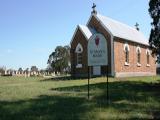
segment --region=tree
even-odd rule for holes
[[[31,72],[38,72],[38,68],[35,66],[31,66]]]
[[[29,74],[29,68],[26,68],[24,71],[24,73]]]
[[[150,15],[153,20],[152,24],[151,22],[152,27],[150,35],[149,43],[152,50],[152,53],[156,55],[158,59],[157,58],[157,62],[160,62],[160,0],[150,0],[149,3],[149,11]]]
[[[0,67],[0,75],[4,75],[5,73],[5,67]]]
[[[21,68],[19,68],[18,71],[20,74],[23,74],[23,69]]]
[[[49,67],[53,69],[52,70],[56,72],[56,73],[58,72],[62,73],[68,69],[70,62],[70,47],[68,46],[63,46],[65,47],[61,46],[57,46],[54,52],[51,53],[48,60]]]

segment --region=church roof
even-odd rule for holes
[[[71,44],[78,30],[80,30],[83,34],[85,36],[86,40],[90,40],[89,39],[92,35],[92,33],[88,27],[84,25],[78,25],[71,40],[71,43],[69,44]]]
[[[146,45],[150,45],[148,43],[148,41],[141,32],[136,29],[129,26],[120,22],[107,17],[99,14],[98,13],[96,14],[92,14],[92,16],[90,17],[92,18],[93,15],[109,33],[115,37],[117,37],[130,41]],[[89,39],[95,32],[96,31],[92,30],[94,29],[84,25],[78,25],[76,30],[72,38],[71,42],[72,44],[73,38],[74,38],[76,33],[78,29],[78,27],[86,38],[88,41]],[[88,24],[89,23],[91,19],[89,20]]]
[[[78,25],[78,26],[88,40],[92,35],[91,31],[90,30],[87,26],[82,25]]]
[[[125,39],[131,41],[143,44],[148,45],[148,41],[140,31],[136,30],[136,29],[131,27],[127,25],[112,19],[102,15],[98,14],[96,15],[94,15],[102,24],[105,28],[106,29],[114,36]]]

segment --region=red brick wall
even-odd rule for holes
[[[129,42],[128,41],[126,42],[123,40],[119,38],[115,38],[114,43],[114,51],[115,67],[115,71],[116,73],[123,72],[149,72],[156,73],[156,68],[155,59],[151,54],[150,59],[150,65],[151,66],[147,67],[147,61],[146,50],[148,47],[144,45],[141,45],[137,43]],[[129,54],[129,64],[131,65],[127,66],[125,64],[125,59],[124,44],[127,43],[128,43],[130,49]],[[141,67],[137,66],[137,56],[136,49],[138,45],[141,49]]]
[[[87,66],[88,62],[87,64],[87,46],[88,42],[80,30],[79,28],[71,44],[71,74],[74,75],[80,74],[84,75],[82,74],[87,74],[88,67]],[[77,64],[77,53],[75,53],[75,50],[78,44],[79,43],[81,44],[83,48],[82,57],[82,68],[76,68]]]

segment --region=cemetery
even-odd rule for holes
[[[37,66],[32,66],[30,70],[28,69],[30,68],[28,68],[24,70],[21,68],[17,69],[19,70],[6,69],[2,69],[0,72],[0,76],[8,76],[23,77],[37,77],[35,76],[39,77],[37,76],[41,77],[50,76],[55,76],[55,72],[51,71],[53,72],[45,70],[37,70],[39,69],[35,67]]]

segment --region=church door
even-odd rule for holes
[[[97,75],[95,76],[101,75],[101,66],[94,66],[93,69],[93,75]]]

